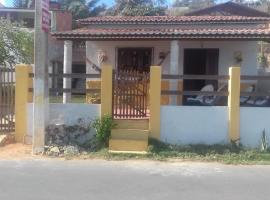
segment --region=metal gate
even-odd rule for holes
[[[15,131],[15,115],[14,117],[15,111],[15,70],[12,68],[4,67],[0,66],[0,134],[10,133]]]
[[[113,96],[113,118],[127,119],[146,118],[149,116],[148,103],[149,78],[149,72],[140,72],[136,70],[121,70],[114,73]]]

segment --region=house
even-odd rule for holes
[[[242,74],[249,75],[257,75],[257,45],[258,41],[269,41],[269,15],[252,9],[237,5],[233,3],[228,3],[199,11],[192,16],[150,16],[124,17],[118,16],[92,17],[85,19],[77,20],[81,28],[70,31],[56,32],[52,34],[58,39],[65,41],[65,49],[71,53],[72,43],[85,42],[86,50],[86,73],[97,73],[93,66],[101,66],[102,63],[112,64],[115,69],[136,69],[145,71],[149,71],[150,65],[155,65],[162,63],[162,68],[163,74],[184,74],[226,75],[228,72],[228,67],[237,64],[242,64]],[[181,89],[197,90],[202,88],[205,82],[193,81],[193,85],[190,81],[179,83]],[[233,12],[229,15],[224,15],[224,9]],[[65,57],[68,63],[72,63],[71,56]],[[218,14],[213,16],[213,9]],[[167,87],[165,82],[162,87]],[[196,15],[202,11],[202,15]]]
[[[150,129],[150,135],[165,142],[186,144],[191,143],[203,143],[212,144],[226,142],[228,133],[231,141],[241,140],[246,146],[258,144],[261,132],[265,128],[269,130],[268,122],[264,119],[269,113],[269,108],[253,108],[239,107],[239,100],[233,103],[229,100],[227,108],[226,104],[207,106],[189,106],[189,98],[206,86],[210,85],[221,94],[232,99],[234,93],[237,100],[240,95],[240,85],[242,92],[258,87],[256,77],[258,73],[257,53],[258,41],[270,42],[270,18],[268,14],[231,3],[227,3],[191,13],[185,16],[138,16],[134,17],[120,16],[112,16],[94,17],[78,20],[80,28],[68,31],[59,31],[51,34],[59,40],[64,41],[64,73],[70,73],[72,69],[72,49],[74,43],[85,43],[86,74],[99,74],[101,70],[107,70],[106,65],[112,66],[115,71],[114,80],[112,113],[114,118],[120,123],[119,130],[114,130],[110,144],[111,150],[144,150],[149,133],[143,129]],[[162,79],[161,88],[150,81],[150,87],[158,89],[156,101],[150,95],[150,114],[148,108],[147,79],[151,66],[161,66]],[[87,88],[94,88],[99,84],[96,79],[87,78]],[[200,99],[213,93],[213,89],[200,92]],[[229,90],[229,94],[220,90],[224,84]],[[70,82],[64,80],[65,89],[71,88]],[[154,104],[159,106],[159,95],[162,94],[161,101],[162,106],[153,108]],[[154,73],[158,76],[158,67],[154,67],[151,78]],[[240,74],[246,78],[239,84]],[[249,95],[245,93],[240,100],[245,99]],[[150,116],[149,126],[145,120]],[[154,123],[150,117],[157,117]],[[135,122],[133,118],[141,119]],[[233,77],[238,77],[235,82]],[[135,80],[133,85],[130,80]],[[152,134],[157,130],[157,135]],[[146,90],[142,89],[146,84]],[[150,93],[154,91],[150,89]]]

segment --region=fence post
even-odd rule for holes
[[[113,79],[112,70],[112,66],[110,65],[104,65],[102,66],[101,79],[101,116],[107,115],[111,116],[112,114],[112,87]]]
[[[161,67],[159,66],[151,66],[150,75],[150,118],[149,122],[150,136],[151,138],[160,139],[160,115],[161,95]]]
[[[21,65],[16,65],[15,72],[15,78],[16,82],[15,87],[15,138],[16,142],[24,142],[24,138],[27,132],[27,103],[32,101],[33,97],[32,96],[32,92],[29,92],[29,89],[33,84],[32,78],[29,77],[29,73],[32,73],[32,66],[28,65],[20,64]]]
[[[229,139],[229,140],[235,142],[239,141],[240,137],[240,76],[241,72],[240,71],[240,67],[230,67],[229,72],[230,77],[229,81],[229,85],[228,108],[229,134],[228,133]]]

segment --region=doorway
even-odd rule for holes
[[[134,70],[142,72],[148,72],[150,71],[150,67],[152,63],[152,48],[119,48],[118,51],[118,56],[117,69],[120,70]]]
[[[219,53],[219,49],[185,49],[184,52],[184,75],[218,75],[218,69]],[[202,87],[203,87],[208,84],[212,84],[216,90],[218,86],[218,80],[184,80],[183,85],[184,92],[185,91],[200,91]],[[184,97],[184,104],[186,101],[186,97],[188,96]]]

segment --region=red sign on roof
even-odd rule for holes
[[[50,19],[49,4],[49,0],[42,0],[42,18],[41,22],[42,24],[41,26],[43,31],[48,33],[50,29]]]

